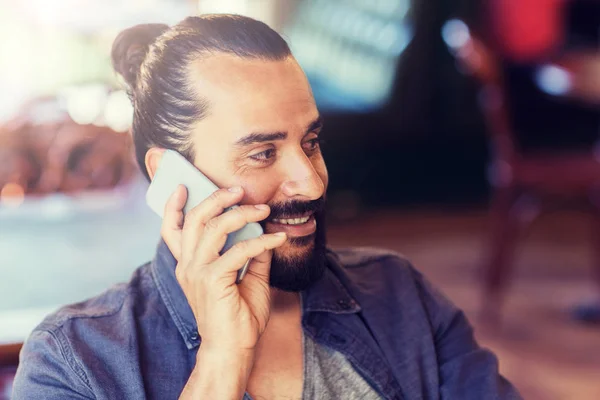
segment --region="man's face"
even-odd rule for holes
[[[207,116],[196,124],[192,137],[196,157],[193,163],[219,187],[242,186],[246,192],[242,204],[267,204],[271,206],[271,216],[261,224],[267,233],[286,231],[289,240],[274,252],[271,270],[271,285],[286,290],[302,290],[321,275],[324,261],[325,239],[322,212],[328,179],[327,171],[319,146],[321,123],[310,86],[302,70],[292,57],[282,61],[249,60],[227,55],[215,55],[195,63],[190,70],[194,89],[209,102]]]

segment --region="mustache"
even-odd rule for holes
[[[312,213],[319,213],[323,211],[325,206],[325,201],[324,196],[316,200],[306,201],[294,200],[284,203],[276,203],[270,204],[271,212],[267,220],[287,218],[301,214]]]

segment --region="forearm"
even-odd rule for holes
[[[198,351],[196,364],[184,389],[180,396],[179,400],[194,399],[210,399],[239,400],[243,398],[250,373],[252,369],[254,358],[253,352],[231,354],[203,349],[202,345]]]

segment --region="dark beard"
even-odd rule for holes
[[[308,236],[288,239],[288,245],[292,246],[305,247],[308,249],[306,253],[298,256],[287,257],[285,256],[281,257],[274,251],[271,265],[270,280],[270,286],[288,292],[299,292],[306,289],[321,278],[326,268],[326,234],[324,206],[324,200],[319,200],[314,203],[314,206],[317,211],[313,214],[316,222],[316,230],[314,234]],[[272,207],[272,210],[278,211],[278,207]],[[312,243],[312,248],[307,245]]]

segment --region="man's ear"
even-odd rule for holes
[[[161,148],[153,147],[146,152],[145,159],[145,166],[149,176],[151,180],[152,180],[158,167],[163,155],[165,149]]]

